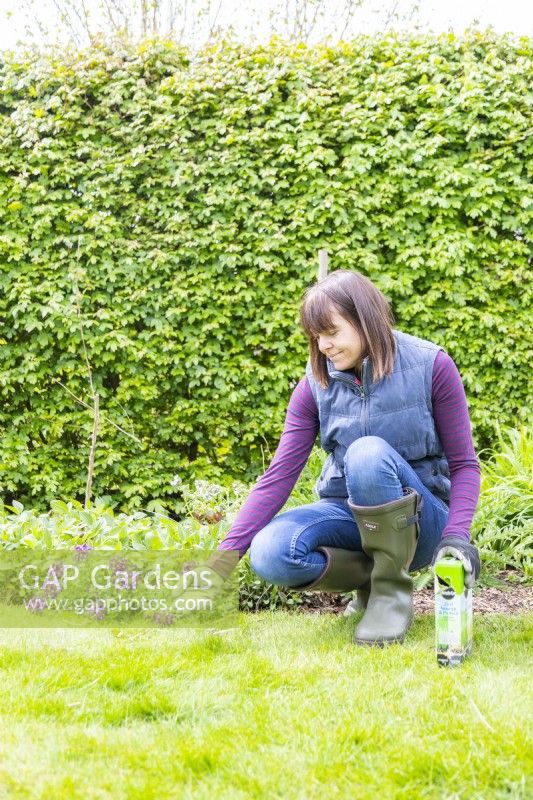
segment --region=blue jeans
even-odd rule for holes
[[[296,588],[312,582],[322,574],[326,563],[326,556],[316,550],[319,545],[362,551],[361,537],[346,498],[331,497],[291,509],[278,515],[253,538],[249,554],[252,567],[259,576],[270,583]],[[349,500],[358,505],[379,505],[403,497],[403,487],[413,487],[423,498],[419,537],[415,554],[408,570],[415,571],[429,564],[448,518],[448,506],[427,489],[407,462],[383,439],[372,435],[356,439],[347,449],[344,464]]]

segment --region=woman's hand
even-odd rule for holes
[[[437,561],[446,556],[451,556],[461,561],[465,570],[465,585],[470,588],[479,576],[481,564],[478,550],[475,546],[460,536],[451,534],[444,536],[435,549],[431,564],[433,568]]]
[[[196,626],[192,623],[205,624],[212,620],[214,625],[220,620],[238,610],[238,589],[236,583],[230,579],[238,563],[240,554],[238,550],[218,550],[213,552],[204,560],[196,554],[188,561],[181,563],[180,568],[182,585],[172,590],[168,601],[171,614],[165,615],[165,625],[171,625],[185,618],[189,618],[192,628]],[[191,601],[196,601],[198,605],[187,605]]]
[[[209,556],[205,563],[205,566],[210,568],[225,580],[229,578],[236,566],[239,560],[239,550],[217,550]]]

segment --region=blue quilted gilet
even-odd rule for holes
[[[450,484],[448,463],[437,433],[433,416],[431,398],[433,365],[437,354],[442,348],[432,342],[394,330],[397,347],[393,373],[373,383],[371,358],[367,356],[362,362],[362,387],[354,383],[353,371],[338,371],[328,359],[329,386],[324,389],[315,382],[309,361],[305,371],[319,412],[321,446],[329,454],[315,487],[318,497],[348,497],[344,469],[344,456],[349,445],[358,438],[371,435],[383,438],[409,463],[425,486],[436,496],[449,503]]]

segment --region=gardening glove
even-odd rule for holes
[[[461,561],[464,567],[465,573],[465,585],[470,588],[478,577],[480,572],[480,559],[478,550],[475,546],[461,536],[450,534],[443,537],[435,549],[431,564],[432,568],[440,558],[447,556],[451,556]]]
[[[225,580],[229,578],[236,566],[239,560],[239,550],[217,550],[209,556],[204,565],[210,568]]]
[[[220,579],[220,585],[224,584],[231,576],[239,560],[239,551],[231,550],[217,550],[210,555],[205,561],[198,557],[194,558],[193,566],[187,565],[187,572],[196,571],[199,576],[206,568],[213,571],[215,583],[219,583],[218,579]]]

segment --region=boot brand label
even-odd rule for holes
[[[363,522],[363,526],[367,529],[371,531],[378,531],[380,528],[380,524],[369,520],[364,519]]]

